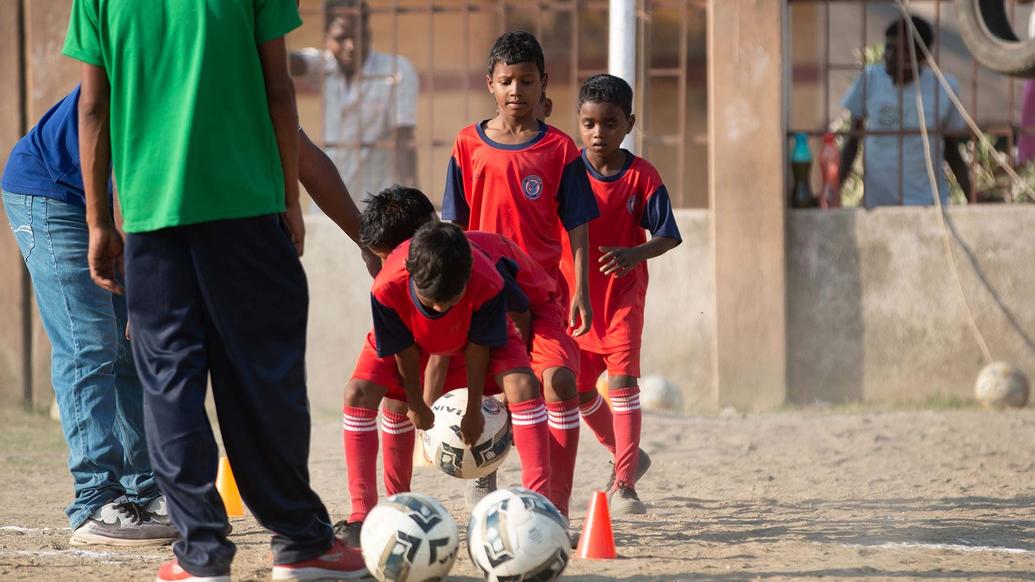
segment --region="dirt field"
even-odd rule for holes
[[[641,496],[649,502],[649,516],[615,521],[620,560],[608,562],[573,561],[565,574],[571,580],[697,580],[716,581],[758,579],[1035,579],[1035,409],[1020,412],[994,413],[972,410],[925,412],[789,412],[743,417],[680,418],[652,415],[646,418],[644,448],[653,455],[654,465],[640,486]],[[62,509],[71,492],[60,431],[52,421],[9,411],[0,414],[0,580],[152,580],[157,564],[171,555],[168,548],[116,551],[101,548],[71,549]],[[324,417],[316,420],[311,465],[316,486],[337,520],[345,511],[343,463],[338,419]],[[234,568],[235,580],[269,580],[267,534],[250,518],[234,520],[238,556]],[[573,507],[583,507],[593,486],[600,486],[607,477],[606,455],[585,430]],[[413,486],[442,500],[464,526],[462,486],[430,469],[420,469]],[[457,579],[474,580],[477,572],[463,550],[453,572]],[[519,478],[515,459],[508,459],[500,484],[516,484]]]

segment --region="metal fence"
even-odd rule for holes
[[[419,76],[415,138],[418,184],[434,201],[440,199],[452,143],[457,132],[466,125],[493,115],[494,104],[485,87],[485,66],[490,48],[497,35],[509,30],[525,30],[535,34],[543,46],[550,78],[547,92],[555,107],[549,121],[579,142],[574,111],[579,86],[588,76],[607,71],[608,0],[373,0],[368,3],[373,49],[407,57]],[[667,183],[676,207],[707,207],[707,164],[705,22],[706,0],[638,0],[638,78],[635,105],[638,120],[635,135],[639,154],[656,165]],[[323,0],[302,0],[303,28],[289,37],[290,48],[323,47],[324,24]],[[323,101],[321,91],[309,86],[298,93],[303,124],[318,141],[322,141]],[[392,140],[376,143],[326,144],[356,148],[396,148]]]
[[[819,137],[830,131],[843,138],[850,135],[862,137],[890,134],[898,137],[900,145],[906,137],[919,135],[919,129],[903,128],[902,99],[914,100],[913,93],[899,88],[899,128],[892,131],[852,131],[846,124],[840,101],[853,79],[861,74],[867,62],[873,63],[883,45],[885,27],[902,16],[895,0],[789,0],[792,65],[787,126],[790,134],[803,132],[809,135],[813,151],[818,151]],[[1016,143],[1019,136],[1035,134],[1035,128],[1025,128],[1021,121],[1023,81],[987,71],[974,60],[959,36],[953,3],[949,0],[913,0],[910,4],[914,14],[923,17],[933,25],[935,41],[931,50],[934,62],[959,81],[961,101],[980,127],[996,143],[995,151],[987,151],[971,138],[969,130],[953,131],[941,126],[941,100],[937,98],[924,107],[933,107],[939,123],[928,128],[932,141],[956,136],[965,139],[963,156],[970,171],[971,188],[965,193],[952,182],[952,203],[1028,200],[995,165],[993,157],[1007,160],[1016,167]],[[1011,1],[1008,10],[1014,29],[1025,38],[1031,8]],[[1029,180],[1035,177],[1035,170],[1029,166],[1022,171],[1022,176]],[[904,165],[898,164],[900,185]],[[864,192],[856,203],[865,204]],[[856,186],[863,189],[859,179],[855,176]],[[860,158],[867,156],[863,147]],[[868,90],[864,81],[863,94]]]

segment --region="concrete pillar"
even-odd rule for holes
[[[26,26],[25,30],[27,87],[28,129],[47,111],[70,91],[80,79],[79,63],[61,54],[67,30],[73,0],[32,0],[26,2]],[[32,322],[32,407],[43,413],[50,409],[53,397],[50,370],[50,345],[41,323],[37,306],[33,305],[31,312]]]
[[[713,214],[712,227],[716,301],[714,365],[716,404],[750,410],[772,409],[784,403],[786,396],[786,312],[784,194],[785,149],[783,68],[784,54],[782,39],[785,0],[710,0],[708,10],[709,197]]]
[[[30,351],[29,289],[22,259],[6,220],[2,220],[0,230],[0,276],[5,282],[0,288],[0,321],[5,322],[0,328],[0,406],[23,405],[31,392]],[[7,154],[22,135],[24,122],[23,80],[20,44],[22,25],[20,1],[4,0],[0,2],[0,77],[6,81],[0,86],[0,173],[3,169]]]

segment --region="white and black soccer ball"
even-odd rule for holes
[[[459,544],[458,529],[455,521],[446,509],[436,500],[428,496],[415,493],[401,493],[384,499],[368,513],[361,529],[360,542],[363,557],[370,574],[380,582],[410,582],[437,581],[446,577],[454,564]]]
[[[547,582],[558,579],[568,564],[571,549],[567,521],[548,499],[528,489],[518,487],[496,491],[483,498],[474,508],[468,525],[467,540],[470,557],[490,582]]]
[[[979,374],[975,384],[975,397],[984,407],[993,409],[1016,408],[1022,408],[1027,405],[1030,392],[1030,385],[1027,376],[1019,369],[1005,362],[992,362],[984,367]]]
[[[485,476],[494,471],[503,463],[511,447],[512,435],[507,412],[495,398],[483,397],[481,409],[484,419],[484,431],[475,446],[470,447],[465,444],[460,435],[460,424],[467,407],[468,392],[465,388],[451,391],[441,396],[431,407],[435,417],[433,429],[421,433],[424,450],[430,462],[448,475],[462,479],[473,479]]]

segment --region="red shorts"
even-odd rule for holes
[[[622,350],[618,350],[605,354],[601,354],[584,351],[580,351],[580,372],[578,376],[578,389],[580,393],[596,390],[596,383],[601,373],[606,370],[609,376],[625,376],[640,377],[640,346],[636,345]]]
[[[379,357],[376,350],[374,332],[370,331],[367,337],[351,378],[365,380],[387,388],[385,397],[405,402],[407,399],[395,356]],[[493,348],[490,353],[489,369],[485,380],[484,395],[494,395],[502,392],[495,379],[498,375],[515,369],[531,367],[527,353],[515,328],[511,325],[507,344],[499,348]],[[464,355],[451,356],[444,386],[444,392],[467,387],[468,381]],[[421,370],[423,371],[429,358],[429,354],[421,352]]]
[[[563,367],[571,369],[577,376],[579,369],[579,349],[576,340],[568,333],[564,308],[558,303],[542,308],[538,308],[533,312],[531,327],[531,350],[530,357],[533,370],[538,379],[542,382],[544,371],[552,368]]]

